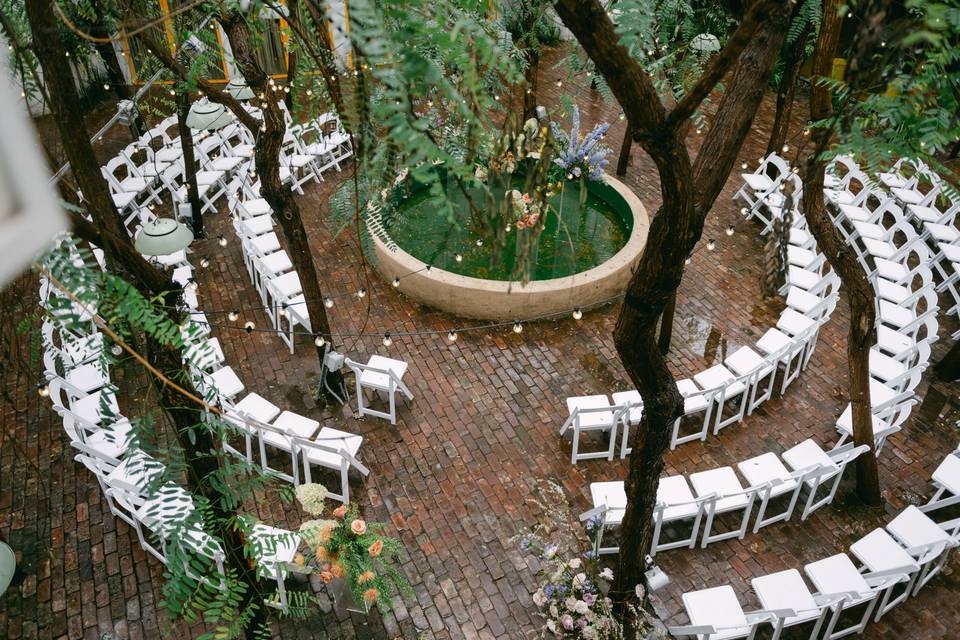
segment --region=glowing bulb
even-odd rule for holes
[[[748,215],[749,211],[746,207],[742,207],[740,210],[741,215],[745,216]]]
[[[741,165],[741,169],[742,169],[746,170],[748,168],[748,164],[745,162],[744,161]]]
[[[562,87],[562,82],[561,80],[557,80],[556,85],[558,88]]]
[[[252,321],[247,321],[244,326],[244,328],[247,333],[251,333],[254,329],[256,324]]]
[[[206,257],[201,257],[199,263],[202,268],[206,268],[209,266],[210,262],[208,258]]]
[[[731,236],[734,234],[734,226],[735,225],[731,224],[727,227],[726,231],[726,235]]]
[[[706,244],[708,250],[714,250],[716,246],[715,240],[711,238],[711,239],[708,240],[707,245]]]
[[[523,332],[523,326],[521,322],[517,321],[513,324],[513,332],[518,334]]]
[[[312,96],[312,90],[307,89],[306,94],[308,96]]]
[[[198,285],[195,280],[190,280],[187,285],[187,288],[191,291],[196,292],[198,289]]]
[[[789,151],[789,146],[788,144],[784,144],[781,151],[785,153]]]
[[[319,335],[315,338],[314,343],[316,347],[323,347],[325,344],[325,339],[321,336]]]
[[[512,229],[512,226],[509,224],[507,224],[505,228],[505,232],[508,233],[510,233]]]
[[[227,316],[229,321],[234,322],[238,320],[239,316],[239,312],[237,311],[230,311]]]
[[[686,265],[690,265],[692,261],[692,257],[691,255],[687,255],[689,256],[684,260],[684,264]]]
[[[365,297],[366,293],[366,289],[364,288],[360,288],[357,293],[357,297],[361,298]]]
[[[625,119],[625,115],[622,111],[617,118],[621,121],[622,121]]]
[[[807,136],[810,134],[810,130],[806,128],[805,128],[803,132],[804,137],[805,136]]]
[[[103,87],[105,91],[106,90],[109,90],[110,87],[109,84],[104,83]]]
[[[328,297],[324,299],[324,304],[326,308],[332,308],[334,304],[334,301],[330,298]]]
[[[455,260],[457,263],[461,263],[463,259],[462,255],[458,253],[455,256]]]
[[[572,316],[575,320],[579,320],[582,319],[583,314],[581,309],[578,305],[574,310],[572,314]]]
[[[698,128],[697,130],[696,128],[696,132],[697,134],[701,134],[702,133],[702,129]]]
[[[399,277],[395,277],[392,282],[393,287],[397,288],[398,287],[400,286],[400,281]]]
[[[123,352],[123,351],[122,347],[118,344],[114,344],[111,348],[111,353],[115,356],[120,356]]]
[[[385,347],[388,347],[392,345],[392,340],[391,336],[389,332],[384,333],[384,334],[382,342]]]
[[[481,239],[477,239],[476,242],[476,246],[478,247],[482,247],[483,245],[483,240]]]
[[[447,337],[450,342],[456,342],[458,338],[458,333],[454,330],[452,330],[448,333]]]
[[[226,237],[222,235],[221,234],[218,238],[218,243],[220,247],[226,247],[228,243],[228,241]]]
[[[49,387],[45,384],[38,387],[38,393],[40,397],[48,397],[49,395]]]

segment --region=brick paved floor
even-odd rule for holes
[[[453,346],[441,337],[401,338],[386,350],[375,337],[342,346],[360,360],[375,352],[406,360],[415,401],[401,404],[397,426],[378,420],[355,421],[347,411],[319,412],[308,388],[318,370],[310,343],[302,338],[291,356],[277,336],[218,330],[227,358],[249,388],[281,406],[366,436],[362,457],[372,473],[352,494],[369,520],[388,521],[410,556],[404,568],[417,594],[390,614],[361,619],[322,614],[305,621],[278,621],[275,635],[284,638],[533,638],[538,622],[529,595],[534,587],[515,537],[533,529],[561,540],[567,547],[587,548],[575,515],[588,507],[589,482],[623,478],[625,463],[600,461],[569,465],[569,444],[557,437],[567,395],[609,392],[630,387],[610,339],[618,307],[614,305],[583,317],[527,326],[520,336],[508,331],[464,333]],[[198,629],[171,628],[160,608],[162,566],[143,552],[130,528],[110,516],[95,480],[75,462],[56,416],[32,389],[39,373],[14,361],[5,380],[18,406],[3,405],[3,445],[0,449],[0,535],[19,552],[26,579],[0,599],[0,635],[9,638],[96,638],[106,630],[121,638],[155,638],[168,631],[191,638]],[[654,598],[659,611],[673,622],[684,622],[679,595],[685,590],[730,583],[748,606],[756,605],[749,589],[749,577],[801,565],[837,552],[905,506],[929,496],[928,477],[945,453],[957,446],[958,386],[925,380],[919,390],[924,403],[884,450],[879,466],[886,504],[881,514],[859,506],[845,481],[836,502],[806,520],[773,525],[740,541],[719,542],[705,549],[669,551],[657,558],[673,582]],[[739,216],[730,198],[738,184],[733,177],[708,218],[704,238],[718,238],[717,251],[697,253],[680,289],[671,365],[677,375],[689,376],[757,338],[776,321],[782,302],[763,300],[759,288],[761,244],[757,228],[745,225],[731,238],[721,232]],[[686,473],[729,464],[766,451],[780,451],[809,436],[828,446],[837,440],[832,424],[845,403],[845,301],[823,331],[810,367],[785,395],[763,405],[754,415],[703,443],[686,444],[667,456],[667,473]],[[334,332],[446,329],[463,322],[422,307],[360,267],[356,241],[348,232],[332,238],[326,224],[326,202],[335,180],[312,186],[300,201],[327,293],[346,294],[366,286],[366,300],[340,298],[330,314]],[[868,628],[866,638],[951,638],[960,624],[956,559],[920,594]],[[210,268],[198,272],[201,307],[218,310],[259,305],[234,241],[225,250],[208,240],[197,249],[213,258]],[[659,198],[656,174],[649,159],[636,149],[626,180],[653,213]],[[585,89],[577,98],[586,121],[612,121],[611,145],[623,137],[616,110]],[[302,515],[265,495],[250,507],[265,521],[295,528]],[[773,116],[767,99],[741,158],[755,162],[765,147]],[[544,64],[545,102],[556,103],[555,70]],[[225,215],[206,217],[213,232],[234,236]],[[143,397],[135,392],[123,401],[132,409]],[[267,316],[254,311],[246,315],[265,327]],[[940,356],[948,346],[943,340],[934,351]],[[944,336],[956,327],[947,321]]]

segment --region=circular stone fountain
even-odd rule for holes
[[[368,221],[377,257],[376,269],[389,282],[400,276],[402,293],[426,305],[464,317],[502,321],[565,313],[576,307],[586,308],[608,300],[623,292],[646,242],[650,222],[645,208],[633,192],[620,181],[607,175],[605,184],[590,181],[585,206],[580,209],[578,187],[574,186],[549,204],[559,215],[549,215],[540,237],[529,284],[507,281],[512,267],[513,252],[507,247],[497,264],[491,264],[489,249],[475,245],[476,235],[444,221],[438,223],[416,192],[400,204],[401,214],[396,222],[383,225]]]

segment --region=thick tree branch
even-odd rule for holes
[[[607,12],[598,0],[559,0],[554,7],[564,23],[572,32],[591,59],[617,99],[638,141],[660,139],[669,132],[662,126],[666,118],[666,111],[649,76],[623,45]]]
[[[713,57],[701,77],[667,115],[665,126],[672,128],[683,125],[738,60],[760,26],[773,17],[774,12],[786,11],[789,15],[788,3],[778,0],[760,0],[752,6],[720,52]]]
[[[242,124],[249,130],[254,133],[260,128],[260,121],[246,111],[242,104],[228,93],[202,78],[194,78],[197,84],[212,101],[220,103],[231,110]],[[165,45],[160,43],[147,31],[142,31],[138,36],[157,60],[180,80],[184,82],[191,81],[188,70],[171,54]]]

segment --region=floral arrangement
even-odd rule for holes
[[[541,585],[531,598],[545,620],[542,632],[542,637],[594,640],[622,640],[624,636],[622,627],[613,614],[613,602],[606,596],[613,579],[612,569],[599,567],[592,552],[568,560],[558,555],[557,545],[548,544],[541,546],[535,538],[527,537],[520,542],[520,549],[537,555],[541,565],[537,575]]]
[[[375,605],[383,609],[390,609],[390,598],[393,593],[412,595],[408,582],[394,566],[399,556],[400,542],[383,534],[384,525],[367,522],[360,518],[356,505],[341,505],[331,511],[331,519],[320,519],[325,507],[326,489],[321,485],[307,483],[296,488],[297,498],[304,510],[317,518],[303,522],[299,531],[312,553],[310,557],[298,554],[294,563],[317,574],[325,585],[343,579],[349,587],[355,602],[363,604],[368,610]]]
[[[508,190],[506,195],[512,209],[514,217],[514,223],[518,229],[534,228],[541,216],[542,211],[546,203],[534,201],[528,193],[522,193],[516,189]]]
[[[603,182],[605,169],[609,163],[606,157],[612,149],[600,143],[609,128],[609,123],[597,124],[592,131],[584,137],[580,135],[580,116],[578,108],[575,104],[572,108],[572,126],[569,134],[563,131],[555,122],[551,122],[551,129],[559,151],[554,163],[562,169],[567,180],[578,180],[585,177],[591,180]]]

